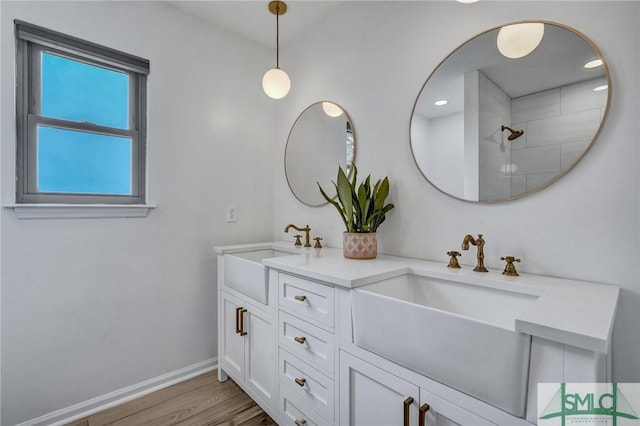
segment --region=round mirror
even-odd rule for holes
[[[414,105],[410,127],[411,150],[416,164],[425,178],[440,191],[459,199],[477,202],[493,202],[517,199],[549,185],[568,172],[585,154],[598,134],[605,118],[610,96],[608,69],[599,51],[591,41],[573,29],[554,23],[537,21],[515,23],[487,31],[465,43],[443,60],[426,81]]]
[[[352,164],[355,160],[355,137],[351,120],[344,108],[332,102],[325,102],[313,103],[303,111],[296,120],[289,134],[285,151],[285,172],[288,184],[292,192],[297,199],[308,206],[320,206],[326,203],[319,190],[316,182],[319,182],[323,189],[330,194],[329,190],[334,188],[331,181],[335,179],[339,165],[349,174]]]

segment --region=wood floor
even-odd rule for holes
[[[116,426],[167,426],[171,425],[188,426],[222,425],[227,426],[271,426],[277,424],[230,379],[223,383],[217,381],[217,370],[213,371],[169,387],[71,423],[66,426],[101,426],[105,425]]]

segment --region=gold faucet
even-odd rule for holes
[[[310,243],[310,233],[311,229],[308,224],[303,228],[298,227],[294,224],[290,224],[285,227],[284,232],[288,234],[289,228],[293,228],[298,231],[305,232],[305,243],[304,247],[312,247]]]
[[[484,254],[483,249],[485,242],[483,238],[482,239],[483,234],[478,234],[478,238],[474,239],[469,233],[464,238],[462,244],[462,250],[469,250],[469,243],[477,247],[477,265],[473,270],[477,272],[488,272],[483,262],[484,258]]]

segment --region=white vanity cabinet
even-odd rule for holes
[[[262,258],[261,264],[267,268],[264,274],[256,269],[253,278],[269,277],[261,299],[244,294],[242,290],[253,292],[242,285],[224,286],[224,253],[253,250],[270,257],[286,247],[277,243],[218,248],[219,320],[218,346],[219,378],[223,381],[228,373],[279,425],[303,426],[469,426],[503,425],[510,426],[530,426],[537,423],[537,384],[545,382],[611,382],[611,336],[619,294],[618,287],[523,274],[516,278],[503,276],[498,272],[479,274],[469,270],[450,271],[441,263],[383,256],[367,261],[352,261],[343,258],[341,250],[325,248],[320,251],[300,251],[296,254]],[[377,297],[373,308],[388,325],[386,332],[369,317],[363,321],[354,295],[359,291],[369,291],[384,279],[388,288],[397,289],[395,278],[410,274],[425,281],[432,279],[451,290],[455,287],[467,293],[482,289],[483,293],[518,292],[526,295],[527,303],[512,315],[516,323],[503,326],[531,340],[530,350],[526,350],[524,409],[515,414],[483,395],[475,395],[451,381],[406,364],[376,347],[371,348],[356,339],[363,327],[384,345],[393,340],[398,351],[439,350],[448,337],[449,323],[442,325],[443,332],[429,339],[419,338],[405,326],[408,321],[421,321],[411,315],[398,321],[397,310],[390,309],[389,301],[402,299],[394,292]],[[467,358],[455,361],[452,357],[439,368],[452,370],[476,356],[472,346]],[[469,378],[491,387],[505,385],[477,375]],[[486,307],[494,299],[476,298],[474,302]],[[489,334],[475,333],[486,339],[476,345],[489,344]],[[459,294],[448,299],[458,304],[463,296]],[[512,301],[498,306],[516,306]],[[426,321],[430,327],[438,327],[432,322]],[[236,278],[248,274],[231,274]]]
[[[270,408],[272,412],[276,412],[276,358],[274,336],[276,332],[275,316],[264,309],[246,299],[235,296],[226,291],[222,291],[220,305],[222,322],[219,355],[219,371],[228,374],[254,399]]]

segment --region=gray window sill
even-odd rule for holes
[[[122,204],[118,205],[98,204],[7,204],[3,208],[13,209],[16,215],[20,219],[83,219],[106,218],[133,218],[146,217],[151,209],[155,208],[155,205],[128,205]]]

